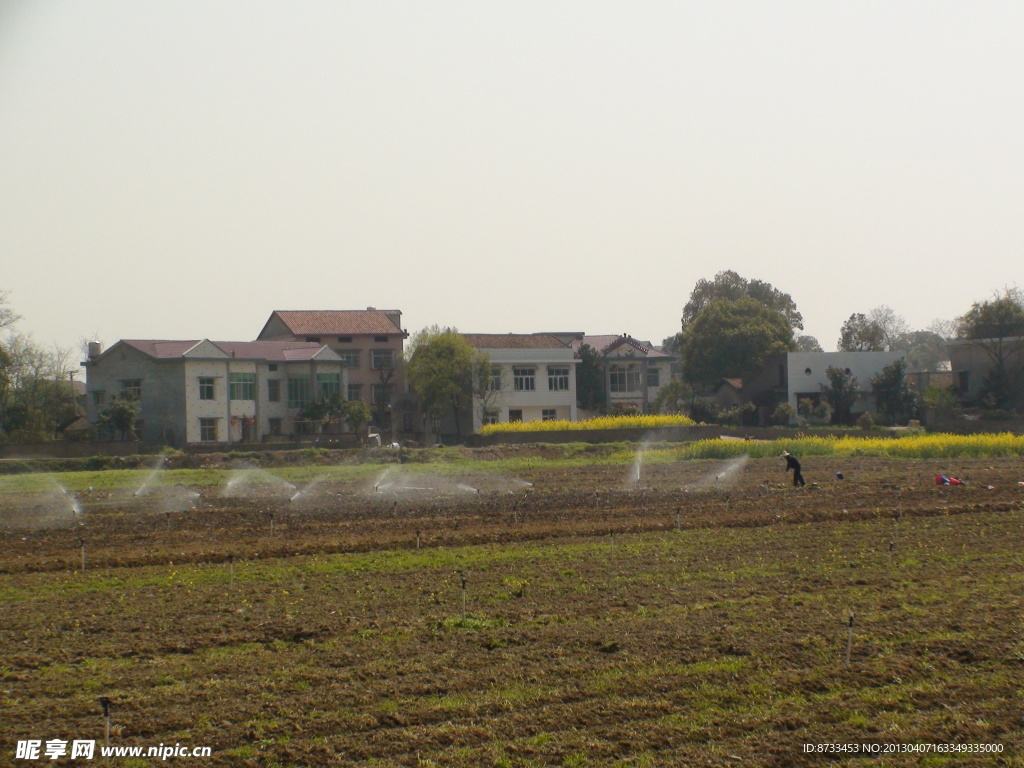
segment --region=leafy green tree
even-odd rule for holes
[[[884,331],[877,323],[871,320],[865,315],[861,313],[853,313],[843,325],[837,347],[839,351],[884,351]]]
[[[359,399],[345,401],[343,405],[343,415],[353,432],[360,432],[365,425],[369,422],[371,415],[370,409],[363,400]]]
[[[450,408],[454,420],[457,436],[461,439],[461,426],[462,416],[471,409],[473,401],[473,381],[474,347],[454,328],[442,328],[436,325],[424,329],[414,336],[408,348],[406,370],[407,378],[425,413],[432,417],[437,417]]]
[[[683,311],[682,322],[684,339],[688,326],[694,322],[702,311],[714,302],[723,300],[736,301],[749,298],[767,308],[783,315],[793,332],[803,329],[802,315],[797,310],[795,303],[790,295],[777,289],[769,283],[759,280],[750,280],[742,277],[734,271],[728,270],[717,273],[714,279],[710,281],[703,279],[697,282]]]
[[[796,351],[806,353],[819,353],[824,351],[816,337],[808,335],[799,335],[796,340]]]
[[[338,391],[328,396],[318,396],[311,400],[300,413],[301,417],[314,423],[316,433],[322,432],[324,426],[333,420],[343,418],[347,415],[347,403]]]
[[[659,414],[681,414],[688,413],[694,396],[694,389],[690,384],[674,378],[659,389],[658,394],[652,404],[653,412]]]
[[[768,356],[794,350],[792,327],[786,315],[754,299],[741,298],[736,300],[716,299],[704,306],[685,330],[682,347],[683,370],[687,380],[693,383],[709,385],[723,378],[747,376],[756,370]]]
[[[982,396],[990,407],[1011,409],[1024,402],[1024,322],[1024,294],[1018,289],[1007,289],[987,301],[974,303],[969,311],[959,319],[958,338],[972,341],[980,347],[991,361],[992,366],[982,386]]]
[[[940,363],[949,360],[949,356],[946,339],[931,330],[921,330],[907,333],[898,338],[892,348],[897,351],[904,351],[907,364],[907,369],[913,371],[932,371],[937,369]]]
[[[878,411],[888,418],[890,425],[894,425],[910,417],[919,400],[918,393],[905,378],[906,364],[904,360],[900,359],[885,367],[871,379],[871,383]]]
[[[137,418],[140,405],[133,395],[122,392],[114,395],[109,406],[99,413],[98,424],[101,431],[106,432],[112,439],[115,434],[120,434],[121,439],[136,439],[134,428]]]
[[[31,336],[10,332],[0,346],[0,430],[18,440],[48,440],[54,438],[58,426],[77,414],[77,406],[68,372],[70,352],[61,348],[45,349],[34,342]]]
[[[598,351],[590,345],[582,343],[577,352],[580,362],[577,366],[576,372],[577,404],[579,408],[594,411],[603,411],[606,406],[605,378],[604,363]]]
[[[840,424],[849,425],[852,407],[856,402],[858,395],[858,385],[856,377],[846,373],[844,369],[833,366],[826,368],[826,376],[829,380],[829,386],[821,385],[823,396],[832,409],[833,420]]]

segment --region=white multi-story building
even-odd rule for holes
[[[672,365],[676,358],[655,348],[648,342],[642,342],[628,335],[591,335],[577,334],[569,342],[577,355],[584,344],[597,351],[604,364],[605,398],[608,410],[635,409],[643,414],[649,412],[662,387],[671,381]]]
[[[88,418],[92,425],[117,393],[129,392],[138,400],[140,407],[135,432],[146,446],[216,443],[226,444],[255,442],[269,436],[294,434],[303,430],[302,410],[314,397],[340,394],[344,399],[347,389],[346,369],[341,358],[324,343],[261,341],[247,342],[215,342],[208,340],[120,340],[104,352],[96,343],[91,344],[86,369]]]
[[[484,423],[495,423],[564,419],[575,421],[577,417],[576,390],[576,366],[578,362],[572,347],[551,335],[543,334],[463,334],[472,346],[488,355],[492,366],[492,390],[485,402],[476,397],[473,410],[473,431],[478,432]]]

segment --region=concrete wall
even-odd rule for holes
[[[7,459],[56,458],[83,458],[93,456],[122,456],[139,454],[141,447],[140,443],[133,441],[53,441],[55,442],[15,444],[0,444],[0,458]]]
[[[798,353],[787,354],[788,382],[788,402],[795,410],[798,406],[798,398],[804,395],[820,395],[823,387],[829,387],[830,383],[826,375],[827,368],[834,367],[846,370],[856,379],[859,395],[857,403],[852,407],[851,412],[876,411],[870,380],[884,368],[905,356],[904,352],[860,352]]]

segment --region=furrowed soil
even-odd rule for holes
[[[116,765],[323,766],[859,766],[1024,765],[1024,558],[1024,463],[1019,459],[894,460],[806,459],[807,488],[793,489],[780,460],[681,462],[643,465],[638,484],[627,466],[546,467],[542,462],[517,477],[476,471],[459,476],[395,466],[373,477],[336,478],[291,486],[264,472],[228,487],[156,485],[137,495],[130,490],[12,493],[0,495],[0,765],[15,765],[18,740],[105,739],[99,697],[111,699],[111,745],[211,747],[211,757],[117,758]],[[965,486],[935,485],[939,472],[966,479]]]

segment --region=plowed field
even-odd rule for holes
[[[0,764],[30,765],[14,757],[18,740],[104,739],[99,696],[112,700],[110,742],[119,746],[210,746],[212,758],[171,757],[166,764],[268,766],[578,766],[1024,765],[1024,556],[1024,463],[1020,459],[932,461],[805,460],[806,489],[793,489],[780,461],[670,463],[645,466],[636,485],[622,466],[535,468],[516,478],[478,472],[459,477],[398,469],[370,480],[324,480],[299,489],[259,476],[231,490],[156,486],[146,490],[0,495]],[[935,486],[938,471],[964,478],[965,486]],[[118,758],[109,765],[158,765],[154,758]],[[807,745],[825,745],[831,753],[809,753]]]

